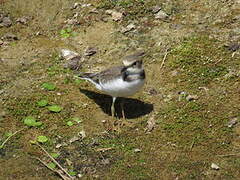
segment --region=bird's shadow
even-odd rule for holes
[[[122,117],[121,109],[120,106],[120,102],[123,101],[124,101],[124,106],[125,118],[130,119],[136,118],[150,113],[152,110],[153,112],[153,104],[146,103],[136,99],[128,98],[120,98],[120,97],[116,99],[115,106],[115,111],[118,117]],[[103,111],[105,113],[111,116],[111,109],[112,97],[107,95],[98,93],[84,89],[80,89],[80,92],[84,94],[91,99],[93,99],[94,100],[96,104],[98,104]]]

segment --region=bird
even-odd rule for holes
[[[97,73],[81,73],[77,76],[79,77],[90,82],[95,85],[96,88],[106,94],[112,96],[111,112],[111,116],[114,117],[115,115],[115,102],[118,97],[126,97],[131,96],[138,92],[143,86],[145,82],[146,77],[142,59],[142,57],[145,53],[141,51],[124,57],[122,61],[124,65],[116,66],[112,67]],[[124,120],[125,119],[125,115],[123,107],[123,103],[121,103],[122,116]]]

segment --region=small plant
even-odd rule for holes
[[[60,32],[60,36],[63,38],[68,38],[72,36],[76,36],[76,32],[73,32],[71,28],[66,28],[68,29],[62,29]]]
[[[44,143],[48,141],[48,138],[45,136],[38,136],[37,138],[37,142]]]
[[[77,173],[74,171],[69,171],[68,174],[72,176],[75,176]]]
[[[44,99],[43,99],[39,101],[38,100],[37,105],[40,107],[44,107],[48,105],[48,101]]]
[[[59,154],[57,153],[50,153],[50,155],[54,158],[58,158],[59,156]]]
[[[69,126],[73,126],[75,124],[71,121],[68,121],[67,124]]]
[[[24,123],[24,124],[30,127],[38,127],[42,125],[42,122],[37,122],[35,118],[31,116],[26,117],[23,121]]]
[[[43,83],[41,87],[47,90],[51,91],[55,90],[56,86],[55,85],[51,83],[46,82],[44,83]]]
[[[61,106],[55,105],[51,105],[53,106],[48,106],[49,111],[57,113],[61,111],[63,108]]]
[[[53,169],[57,168],[56,167],[56,164],[52,162],[51,162],[47,164],[48,168]]]

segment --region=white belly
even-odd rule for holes
[[[113,81],[107,82],[109,83],[100,84],[101,88],[98,88],[107,94],[112,96],[115,97],[125,97],[130,96],[134,94],[143,87],[144,83],[144,80],[142,79],[136,80],[131,82],[123,81],[122,77]]]

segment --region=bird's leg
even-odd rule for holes
[[[121,126],[125,126],[123,125],[130,127],[132,127],[131,123],[128,122],[125,117],[124,104],[124,98],[123,98],[120,103],[122,115],[123,121],[122,119]]]
[[[112,99],[111,112],[112,117],[114,117],[115,113],[115,109],[114,104],[115,106],[116,97],[113,97]]]
[[[124,105],[124,99],[122,99],[120,103],[122,115],[123,120],[125,121],[126,119],[125,118]]]

